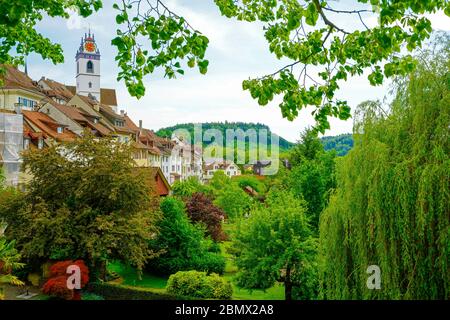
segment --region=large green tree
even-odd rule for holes
[[[336,155],[335,151],[325,152],[322,144],[320,140],[312,130],[308,129],[302,133],[301,140],[290,152],[291,170],[285,180],[284,184],[297,196],[305,200],[307,205],[307,213],[311,220],[312,225],[316,231],[318,230],[319,218],[322,211],[326,206],[328,202],[330,193],[335,186],[335,159]]]
[[[313,114],[317,122],[317,129],[323,132],[329,127],[328,116],[346,119],[350,117],[350,109],[346,101],[334,97],[341,83],[351,77],[369,71],[368,79],[372,85],[379,85],[386,78],[411,72],[416,64],[410,54],[402,55],[402,49],[410,52],[421,45],[432,33],[431,22],[424,14],[444,10],[446,15],[450,15],[450,3],[445,0],[406,0],[402,1],[356,0],[339,5],[330,1],[306,0],[214,0],[221,13],[227,17],[245,21],[260,21],[263,25],[270,52],[280,59],[286,59],[290,61],[286,66],[271,74],[242,82],[244,87],[261,105],[265,105],[279,94],[284,98],[280,106],[284,118],[291,120],[297,117],[300,110],[308,106],[314,106]],[[144,77],[162,68],[166,77],[173,78],[178,74],[184,74],[183,61],[190,67],[198,66],[200,73],[206,73],[209,62],[205,58],[208,39],[168,7],[163,0],[115,0],[112,5],[117,11],[117,34],[111,43],[118,48],[116,60],[120,69],[118,80],[124,81],[131,95],[141,97],[145,94]],[[35,25],[40,21],[52,17],[69,18],[68,9],[77,9],[82,17],[86,17],[102,8],[102,0],[0,0],[0,63],[23,63],[25,56],[33,52],[58,64],[63,61],[62,47],[38,32]],[[348,20],[355,20],[352,28],[342,27],[336,20],[336,15],[347,16]],[[378,25],[369,27],[367,22],[369,17],[378,19]]]
[[[449,137],[450,111],[449,75],[450,71],[450,40],[447,36],[439,39],[438,44],[418,56],[420,64],[412,75],[397,79],[394,89],[395,97],[388,111],[376,102],[368,102],[361,105],[357,114],[354,138],[356,146],[347,156],[339,160],[337,171],[338,186],[321,218],[320,225],[320,271],[322,297],[329,299],[448,299],[450,295],[449,267],[450,255],[450,187],[449,183],[450,161],[450,141]],[[372,265],[379,265],[381,273],[381,289],[370,291],[366,285],[368,277],[367,268]]]
[[[312,237],[312,234],[306,214],[305,203],[288,192],[277,190],[271,190],[264,205],[253,208],[248,219],[242,219],[238,222],[234,237],[234,247],[236,251],[236,263],[239,268],[238,283],[242,287],[252,289],[266,289],[272,287],[278,280],[285,284],[285,299],[290,300],[293,296],[293,289],[300,291],[295,294],[305,299],[316,297],[312,288],[317,287],[317,283],[309,276],[315,271],[316,239]]]
[[[62,260],[84,259],[94,271],[104,271],[105,262],[110,259],[118,259],[142,269],[147,260],[153,257],[155,253],[149,246],[149,241],[158,233],[154,223],[159,217],[156,199],[152,196],[153,191],[147,183],[148,179],[138,175],[134,169],[130,148],[111,139],[98,140],[87,133],[84,137],[72,142],[35,151],[28,151],[23,156],[24,169],[33,176],[24,193],[15,193],[1,200],[0,215],[8,224],[6,236],[17,241],[17,246],[24,258],[34,262],[41,262],[49,259]]]

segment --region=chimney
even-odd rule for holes
[[[121,117],[122,116],[126,115],[125,114],[125,111],[124,110],[120,110]]]
[[[143,121],[141,120],[139,120],[139,130],[142,131],[143,127]]]

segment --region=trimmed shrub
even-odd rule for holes
[[[233,291],[231,284],[228,281],[216,274],[207,275],[206,272],[190,271],[183,271],[172,275],[169,278],[167,286],[167,292],[170,294],[176,294],[184,296],[189,296],[194,298],[215,299],[230,299],[232,295]]]

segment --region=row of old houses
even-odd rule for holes
[[[0,66],[6,71],[1,75],[2,83],[0,89],[0,160],[9,183],[18,185],[25,182],[28,177],[20,171],[20,152],[25,149],[35,148],[40,149],[55,144],[75,139],[88,130],[97,138],[112,137],[123,143],[130,144],[133,148],[133,158],[137,167],[153,169],[161,181],[161,186],[169,186],[176,182],[194,176],[203,181],[207,181],[215,170],[223,170],[230,176],[241,174],[239,168],[234,164],[222,161],[204,164],[202,157],[202,149],[181,138],[175,137],[170,139],[157,136],[154,131],[144,128],[141,119],[136,124],[119,106],[115,89],[102,88],[100,82],[100,53],[93,34],[84,34],[76,56],[76,84],[71,86],[43,77],[36,81],[30,78],[27,73],[8,65]]]

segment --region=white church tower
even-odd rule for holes
[[[90,31],[81,39],[81,43],[76,55],[76,66],[77,70],[76,81],[76,93],[81,95],[88,96],[90,95],[96,98],[100,102],[100,63],[100,53],[95,41],[94,35]]]

